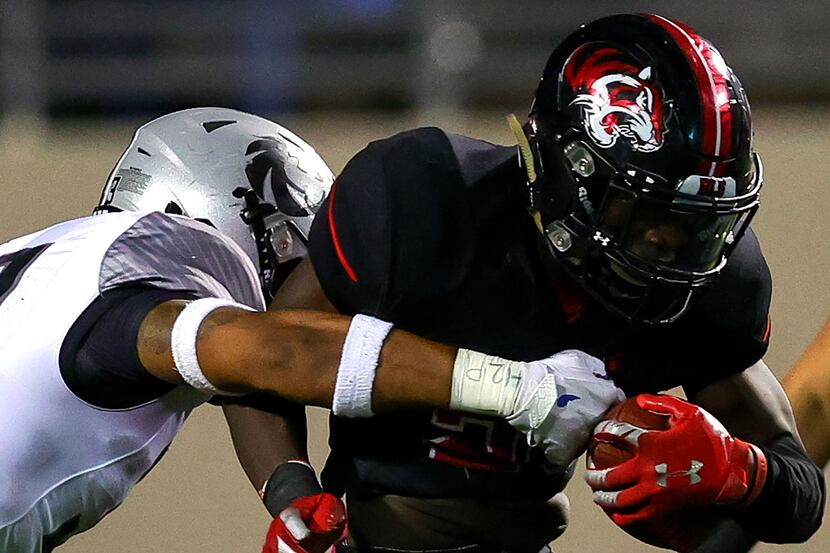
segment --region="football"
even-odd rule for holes
[[[589,463],[593,461],[593,466],[599,470],[616,466],[629,459],[634,455],[634,446],[625,440],[624,436],[632,432],[620,428],[616,431],[622,434],[603,436],[603,432],[593,436],[589,445],[587,453]],[[606,414],[605,421],[613,421],[625,423],[644,430],[665,430],[669,428],[668,418],[644,409],[637,404],[635,396],[625,400],[614,407]]]
[[[588,448],[588,463],[599,469],[611,468],[633,457],[635,448],[626,438],[638,429],[649,430],[665,430],[669,428],[668,417],[643,409],[636,403],[636,396],[625,400],[610,410],[598,427],[601,431],[593,436]],[[722,520],[718,513],[694,508],[687,508],[675,510],[665,510],[656,518],[631,524],[622,530],[645,543],[679,552],[689,553],[695,550],[714,530]],[[602,423],[609,423],[602,429]]]

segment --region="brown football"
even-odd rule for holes
[[[643,409],[636,403],[636,397],[631,397],[618,404],[607,413],[604,420],[625,422],[637,427],[648,430],[665,430],[669,428],[667,417]],[[587,453],[589,462],[593,461],[594,466],[598,469],[609,468],[620,464],[633,456],[633,446],[624,440],[602,440],[595,437],[590,442]]]

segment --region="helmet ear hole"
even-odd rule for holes
[[[164,209],[164,213],[171,214],[180,215],[184,215],[184,211],[176,202],[170,201]]]

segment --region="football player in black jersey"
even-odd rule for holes
[[[253,115],[222,108],[196,108],[169,114],[141,126],[110,175],[95,217],[70,222],[0,246],[0,322],[11,328],[26,320],[27,299],[39,296],[26,282],[57,287],[79,305],[67,303],[60,312],[80,314],[31,350],[8,340],[0,358],[0,372],[10,373],[13,386],[1,388],[11,400],[0,403],[9,413],[20,413],[15,398],[41,377],[59,394],[44,393],[44,401],[85,402],[78,415],[130,423],[152,434],[156,403],[183,421],[189,409],[211,397],[223,405],[243,467],[274,517],[265,551],[323,553],[345,533],[345,511],[341,499],[322,490],[306,458],[304,432],[282,424],[308,404],[330,407],[337,416],[357,417],[400,408],[443,408],[502,417],[524,433],[561,473],[584,448],[605,411],[625,396],[610,380],[601,361],[579,350],[561,351],[529,364],[424,340],[371,316],[338,314],[318,289],[305,284],[316,280],[309,264],[296,267],[307,254],[308,231],[334,177],[312,147],[283,127]],[[0,449],[0,467],[13,465],[12,475],[28,489],[25,497],[14,487],[0,494],[0,551],[45,551],[98,520],[160,456],[167,441],[143,458],[143,464],[125,463],[130,470],[110,500],[79,501],[86,490],[103,491],[86,480],[70,479],[71,488],[57,487],[32,505],[29,499],[63,478],[20,460],[57,446],[55,435],[97,458],[53,466],[72,474],[86,468],[93,482],[109,478],[110,437],[91,443],[83,419],[60,416],[66,431],[55,433],[49,424],[54,411],[27,404],[33,422],[6,440],[21,447]],[[71,276],[43,278],[63,265],[86,268],[87,283]],[[87,264],[55,263],[66,248]],[[166,394],[194,398],[180,409]],[[127,410],[131,417],[101,413],[105,409]],[[49,360],[33,370],[31,355]],[[43,352],[60,349],[59,364]],[[273,393],[297,402],[289,406],[274,399]],[[137,434],[124,423],[115,432]],[[70,448],[65,460],[78,457]]]
[[[656,15],[617,15],[591,22],[565,39],[549,58],[526,124],[514,123],[519,150],[427,127],[373,142],[347,164],[310,230],[309,249],[316,280],[305,266],[304,295],[311,306],[328,300],[340,313],[372,315],[427,338],[510,358],[530,360],[575,347],[603,359],[613,379],[629,395],[660,392],[681,385],[691,403],[664,396],[644,396],[641,407],[667,419],[669,430],[644,433],[630,461],[606,470],[587,471],[596,501],[618,525],[660,545],[691,551],[706,535],[684,527],[682,520],[702,510],[736,522],[765,542],[798,542],[807,539],[820,524],[825,497],[823,475],[803,451],[782,389],[762,359],[769,341],[770,274],[750,222],[758,206],[764,171],[753,148],[750,109],[741,83],[712,44],[685,25]],[[438,409],[357,420],[334,417],[331,422],[331,455],[322,476],[325,489],[348,498],[353,547],[360,551],[535,551],[562,532],[565,516],[560,494],[570,471],[549,467],[512,429],[493,419]]]
[[[560,352],[535,362],[514,361],[424,340],[372,317],[308,310],[328,306],[305,302],[306,311],[291,310],[292,290],[309,275],[300,270],[285,278],[305,255],[308,229],[334,177],[311,146],[285,128],[250,114],[222,108],[199,108],[168,114],[141,127],[109,178],[95,216],[65,221],[0,245],[0,419],[16,423],[0,425],[0,473],[10,485],[0,486],[0,552],[47,553],[114,510],[164,453],[192,409],[212,397],[223,399],[226,412],[243,459],[251,432],[280,405],[250,392],[281,395],[293,401],[329,407],[340,416],[367,416],[393,408],[447,408],[502,416],[540,445],[547,458],[564,466],[583,449],[595,424],[623,395],[607,376],[601,360],[579,351]],[[258,442],[253,452],[271,463],[254,481],[275,519],[268,543],[280,552],[323,553],[345,533],[346,523],[342,500],[321,490],[313,470],[303,461],[304,447],[271,449]],[[281,283],[286,290],[268,313],[262,312]],[[263,467],[244,465],[252,476]],[[268,425],[270,434],[287,429]]]

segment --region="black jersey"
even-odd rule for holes
[[[341,313],[367,313],[430,339],[516,360],[535,360],[565,349],[578,348],[604,359],[616,382],[629,394],[664,390],[680,385],[693,390],[745,369],[760,359],[766,350],[770,285],[768,270],[753,233],[743,237],[720,277],[703,292],[696,295],[686,316],[666,328],[636,328],[612,316],[590,300],[566,277],[555,277],[545,270],[539,252],[539,238],[519,196],[522,173],[515,150],[425,127],[372,143],[347,164],[315,220],[310,236],[310,256],[324,291]],[[502,421],[452,412],[386,414],[368,419],[332,419],[330,444],[333,451],[323,475],[325,485],[335,491],[356,494],[388,493],[425,496],[549,496],[562,488],[566,475],[548,469],[513,428]]]

